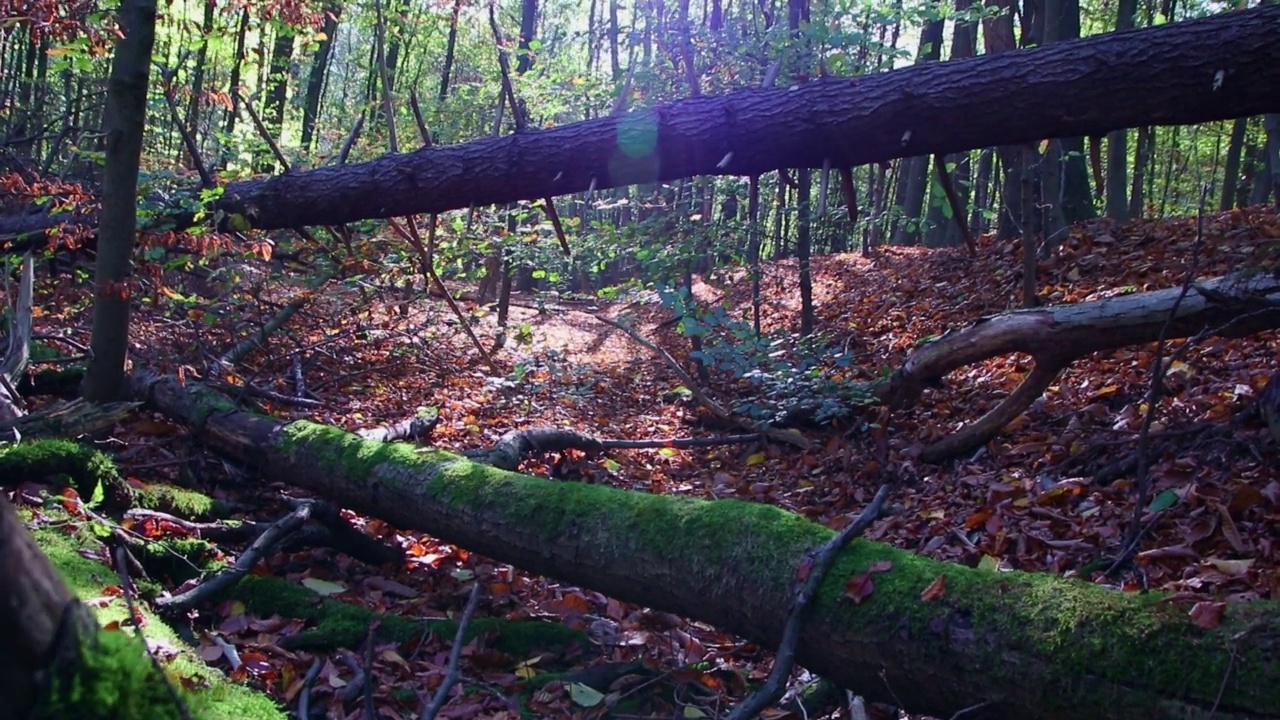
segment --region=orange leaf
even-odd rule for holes
[[[921,593],[921,601],[928,602],[939,599],[945,595],[946,589],[946,576],[941,574]]]

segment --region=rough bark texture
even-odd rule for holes
[[[124,36],[117,43],[109,77],[104,119],[106,130],[106,145],[93,313],[92,350],[84,387],[84,398],[94,402],[104,402],[116,399],[124,379],[124,367],[127,354],[130,302],[128,281],[132,273],[131,255],[136,234],[138,176],[143,137],[151,56],[155,36],[156,0],[129,0],[121,4],[120,17]]]
[[[1186,124],[1280,111],[1280,6],[1268,6],[1197,20],[955,62],[929,64],[866,77],[822,80],[791,88],[757,89],[684,100],[664,106],[547,129],[388,156],[366,163],[301,172],[231,184],[219,204],[220,210],[242,215],[262,229],[341,223],[367,218],[427,213],[704,174],[750,175],[787,167],[855,166],[888,159],[1069,136],[1090,135],[1144,124]]]
[[[58,647],[68,644],[74,649],[77,637],[91,637],[96,626],[85,607],[79,603],[28,534],[17,514],[6,498],[0,494],[0,645],[6,649],[0,656],[0,696],[6,700],[0,704],[0,720],[27,718],[40,697],[40,673],[48,671],[57,654]]]
[[[855,541],[841,554],[806,619],[797,659],[801,664],[866,697],[904,704],[909,711],[947,717],[959,709],[985,703],[983,718],[1207,718],[1280,717],[1280,655],[1272,629],[1280,619],[1280,604],[1265,602],[1231,605],[1220,628],[1200,629],[1190,623],[1187,607],[1155,593],[1119,593],[1092,584],[1029,573],[996,573],[935,562],[873,542]],[[191,424],[210,445],[260,469],[266,477],[308,489],[335,502],[402,527],[419,529],[487,556],[628,600],[705,621],[767,645],[777,644],[789,605],[795,576],[809,550],[831,538],[831,531],[776,507],[730,500],[710,501],[623,491],[601,486],[543,480],[481,465],[442,451],[365,440],[344,431],[303,421],[285,423],[231,409],[174,379],[134,377],[133,389],[158,409]],[[858,605],[841,598],[846,579],[886,560],[893,568],[874,576],[874,593]],[[919,595],[941,575],[946,577],[944,598],[926,603]]]

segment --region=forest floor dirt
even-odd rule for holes
[[[980,451],[936,466],[917,462],[912,449],[976,419],[1015,388],[1031,367],[1027,356],[1000,357],[956,371],[909,410],[849,417],[805,434],[817,442],[808,452],[776,445],[614,451],[606,459],[575,454],[527,459],[523,471],[644,491],[769,502],[826,524],[840,525],[872,498],[882,475],[865,425],[887,423],[890,465],[905,482],[893,497],[899,511],[873,525],[866,536],[945,561],[1074,575],[1128,589],[1157,588],[1189,599],[1280,600],[1280,444],[1250,409],[1262,387],[1280,370],[1280,332],[1239,339],[1209,339],[1185,350],[1172,365],[1153,429],[1151,524],[1134,564],[1111,578],[1101,576],[1099,560],[1114,554],[1134,515],[1131,475],[1103,485],[1093,475],[1133,451],[1144,412],[1155,346],[1143,345],[1082,358],[1036,403]],[[689,344],[654,295],[610,303],[518,296],[493,377],[443,302],[419,298],[404,316],[395,297],[349,282],[328,290],[224,378],[290,393],[294,356],[321,408],[263,403],[280,417],[308,417],[354,430],[402,420],[425,407],[440,412],[432,443],[457,450],[485,447],[509,430],[543,426],[571,428],[603,438],[647,439],[720,433],[679,390],[681,381],[663,362],[595,314],[622,319],[685,362]],[[812,264],[819,333],[830,349],[825,372],[849,380],[873,380],[928,338],[1018,306],[1020,247],[984,238],[974,259],[959,249],[882,248],[870,258],[847,254],[816,258]],[[1079,226],[1039,271],[1041,300],[1059,304],[1178,286],[1192,269],[1202,279],[1247,266],[1275,268],[1280,260],[1280,219],[1272,209],[1254,208],[1206,216],[1202,234],[1195,218]],[[755,681],[769,670],[769,653],[703,625],[675,619],[655,624],[652,615],[593,592],[515,573],[507,598],[485,601],[482,615],[553,617],[583,628],[595,617],[613,625],[622,641],[601,657],[677,670],[717,694],[734,691],[713,673],[727,668]],[[367,531],[403,545],[412,559],[402,568],[367,568],[322,549],[269,563],[288,577],[324,579],[352,589],[336,597],[387,612],[421,615],[459,608],[465,589],[453,571],[494,564],[425,536],[358,519]],[[135,315],[134,363],[199,376],[209,361],[272,315],[281,300],[243,280],[220,297],[158,296]],[[184,433],[143,412],[117,429],[117,456],[126,475],[138,483],[191,481],[268,521],[286,512],[276,487],[248,477],[185,442]],[[412,716],[418,693],[444,672],[438,661],[448,642],[432,637],[425,647],[378,656],[376,698],[386,717]],[[455,702],[441,717],[515,718],[506,698],[523,679],[511,667],[474,662],[465,671],[489,690]],[[768,265],[761,280],[765,334],[799,329],[798,265],[792,260]],[[78,290],[63,280],[46,288],[37,331],[88,341],[85,304],[58,300]],[[263,653],[271,661],[241,674],[287,703],[296,696],[310,653]],[[707,307],[724,305],[726,321],[750,321],[750,281],[739,271],[699,281],[695,294]],[[271,647],[276,640],[263,624],[243,621],[244,606],[205,608],[200,623],[243,648]],[[312,702],[333,703],[350,672],[330,656]],[[491,349],[499,332],[491,309],[462,303],[477,336]],[[745,382],[717,372],[710,391],[732,404],[752,391]],[[673,699],[656,691],[631,716],[671,716]],[[413,597],[360,591],[372,576],[415,589]],[[566,717],[590,715],[566,692],[549,700]],[[774,359],[797,358],[793,344],[782,342]]]

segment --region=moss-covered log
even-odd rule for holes
[[[1086,583],[1039,574],[992,572],[940,563],[873,542],[856,541],[842,553],[807,618],[797,657],[803,665],[869,698],[903,703],[909,710],[946,717],[958,709],[985,703],[982,718],[1280,718],[1280,653],[1276,641],[1280,603],[1232,604],[1219,627],[1204,630],[1189,622],[1188,607],[1156,593],[1120,593]],[[303,487],[343,505],[407,528],[417,528],[485,555],[623,599],[706,621],[769,646],[778,641],[792,594],[792,582],[806,552],[830,538],[830,530],[772,506],[735,501],[707,501],[621,491],[599,486],[548,481],[484,466],[443,451],[365,440],[341,430],[304,421],[285,423],[231,409],[205,391],[173,379],[136,376],[133,391],[161,411],[193,425],[209,444],[257,467],[269,478]],[[859,605],[841,598],[846,579],[886,560],[893,568],[875,575],[875,591]],[[945,575],[945,596],[926,603],[920,593]]]

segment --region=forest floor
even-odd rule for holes
[[[810,451],[777,445],[611,451],[606,458],[574,453],[527,459],[522,471],[643,491],[768,502],[835,527],[874,495],[882,473],[865,425],[881,421],[888,427],[890,464],[905,482],[892,499],[899,511],[873,525],[865,536],[942,560],[1074,575],[1128,589],[1153,588],[1193,599],[1280,599],[1280,447],[1250,408],[1260,390],[1280,368],[1280,332],[1239,339],[1210,339],[1184,350],[1172,366],[1152,430],[1152,505],[1141,513],[1149,524],[1135,564],[1107,579],[1098,560],[1114,554],[1134,515],[1131,474],[1103,485],[1094,474],[1134,451],[1156,349],[1149,344],[1081,358],[1026,412],[979,452],[936,466],[914,460],[914,449],[976,419],[1014,388],[1030,369],[1029,357],[1001,357],[955,372],[910,410],[848,418],[804,433],[816,442]],[[441,301],[419,299],[402,315],[396,298],[350,281],[330,288],[224,378],[293,394],[294,357],[319,408],[264,402],[264,408],[280,417],[305,417],[356,430],[402,420],[427,407],[440,412],[431,443],[450,450],[485,448],[507,431],[542,426],[570,428],[605,438],[646,439],[717,435],[670,367],[595,314],[620,318],[683,360],[689,345],[655,295],[610,303],[517,297],[504,347],[492,355],[503,375],[494,378]],[[510,577],[479,606],[482,617],[551,618],[595,632],[605,623],[617,641],[591,662],[642,660],[665,679],[633,694],[630,717],[671,717],[685,701],[705,716],[732,703],[742,684],[724,677],[760,680],[770,667],[770,653],[709,627],[618,603],[589,590],[519,573],[428,537],[356,517],[366,532],[404,546],[410,560],[402,567],[367,567],[325,548],[272,558],[262,570],[322,587],[335,599],[406,617],[438,617],[465,602],[465,568]],[[984,238],[973,260],[960,249],[883,248],[867,259],[855,254],[819,257],[812,264],[820,336],[851,363],[826,369],[846,379],[872,379],[897,366],[918,342],[1019,305],[1019,246]],[[1202,234],[1195,218],[1077,226],[1054,257],[1040,264],[1040,293],[1046,303],[1069,303],[1181,285],[1191,270],[1202,279],[1247,266],[1275,266],[1280,253],[1280,217],[1271,209],[1255,208],[1206,216]],[[194,376],[279,308],[278,288],[241,280],[235,292],[158,293],[135,314],[134,364]],[[191,484],[246,511],[241,515],[269,522],[287,512],[278,487],[245,474],[187,442],[185,430],[145,412],[117,427],[111,448],[131,482]],[[281,650],[276,642],[298,625],[255,617],[238,602],[203,608],[196,623],[255,659],[234,672],[287,704],[295,702],[314,654]],[[442,679],[449,640],[430,636],[414,647],[381,646],[373,662],[376,704],[385,717],[416,717],[419,695]],[[471,646],[462,667],[470,686],[440,717],[515,718],[508,699],[537,667],[523,658],[496,658]],[[36,332],[88,341],[84,290],[64,279],[45,286]],[[768,265],[762,283],[764,333],[796,331],[800,323],[795,260]],[[695,291],[706,307],[723,304],[728,318],[750,320],[750,284],[740,271],[700,280]],[[338,696],[354,672],[328,653],[311,702],[329,703],[330,717],[346,717]],[[540,698],[548,717],[601,717],[564,685]],[[492,348],[498,331],[492,310],[462,303],[481,342]],[[717,372],[710,391],[731,403],[749,393],[749,385]],[[205,658],[229,670],[221,647],[206,639]],[[780,342],[775,359],[797,357],[794,345]],[[703,695],[672,691],[675,682],[701,686]]]

